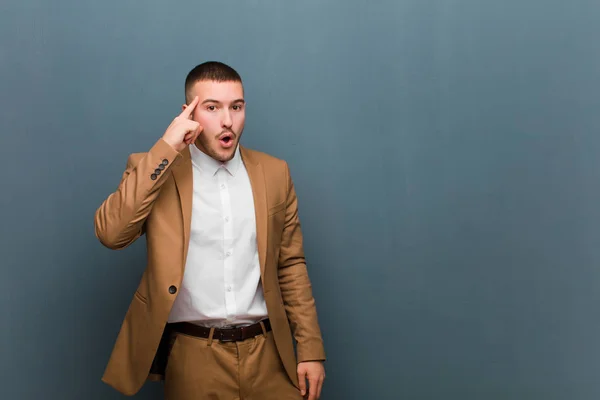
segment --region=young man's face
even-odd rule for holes
[[[192,119],[198,122],[203,129],[196,140],[196,146],[207,155],[220,162],[226,162],[233,158],[237,146],[243,131],[245,120],[245,103],[243,95],[243,87],[241,82],[230,81],[222,82],[203,80],[195,83],[188,93],[188,98],[192,99],[198,95],[198,104],[192,114]],[[188,107],[184,104],[183,109]]]

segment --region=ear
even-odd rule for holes
[[[182,111],[183,111],[188,107],[187,104],[183,104],[182,107]]]

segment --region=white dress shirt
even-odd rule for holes
[[[262,287],[256,237],[255,211],[251,184],[238,147],[232,160],[226,163],[220,163],[202,152],[194,145],[190,145],[193,174],[193,192],[190,240],[183,280],[169,317],[169,322],[189,322],[211,327],[225,327],[252,324],[268,316]]]

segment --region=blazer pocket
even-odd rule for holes
[[[286,208],[286,202],[284,199],[284,201],[274,206],[269,209],[268,215],[271,216],[280,212]]]

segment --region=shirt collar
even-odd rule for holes
[[[195,144],[189,146],[192,162],[203,172],[213,177],[219,169],[222,168],[228,172],[232,176],[234,176],[238,170],[241,162],[239,143],[237,146],[232,159],[227,162],[223,163],[212,158],[197,148]]]

